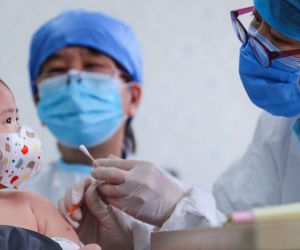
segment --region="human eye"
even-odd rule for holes
[[[85,64],[84,69],[85,70],[89,72],[93,72],[107,74],[111,74],[113,70],[111,69],[110,65],[104,63],[98,62],[93,62],[95,63],[91,63]]]
[[[255,11],[253,11],[252,16],[253,17],[252,20],[251,24],[257,29],[259,28],[262,22],[262,19],[260,15]]]
[[[103,66],[95,63],[90,63],[85,65],[85,69],[95,69],[100,68]]]
[[[257,23],[261,23],[262,21],[260,17],[258,16],[254,16],[253,19],[254,22]]]
[[[95,70],[95,71],[104,69],[108,68],[108,65],[104,64],[105,63],[94,62],[92,63],[88,63],[85,65],[85,69],[87,70],[91,70],[91,71]]]
[[[12,123],[12,119],[13,118],[9,117],[5,120],[5,123],[10,124]]]
[[[277,47],[281,50],[291,50],[299,48],[299,44],[300,43],[296,44],[290,39],[280,34],[276,31],[272,29],[271,28],[270,37],[270,41]]]
[[[68,68],[66,64],[63,59],[58,59],[52,58],[43,65],[40,75],[40,77],[44,79],[45,78],[52,77],[66,73],[68,70]]]
[[[19,123],[19,117],[17,117],[14,119],[13,117],[9,117],[4,120],[4,124],[13,124],[15,121],[15,123]]]
[[[63,74],[67,72],[67,69],[63,67],[52,67],[50,68],[45,71],[45,75],[48,77],[51,77]]]

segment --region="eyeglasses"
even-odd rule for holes
[[[252,50],[257,60],[262,66],[267,67],[271,66],[272,60],[276,59],[295,55],[300,54],[300,49],[296,49],[284,51],[271,51],[259,40],[255,37],[248,33],[248,32],[242,24],[238,18],[240,15],[248,13],[253,11],[254,10],[254,6],[250,6],[252,7],[247,7],[242,9],[236,10],[231,11],[230,13],[233,27],[236,34],[238,38],[242,43],[244,45],[249,41]]]

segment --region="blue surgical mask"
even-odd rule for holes
[[[71,70],[69,73],[61,76],[49,78],[40,82],[38,85],[39,96],[38,109],[38,114],[41,120],[49,129],[54,135],[60,143],[72,148],[76,148],[82,144],[91,147],[101,144],[110,138],[120,127],[125,119],[121,96],[121,84],[117,77],[98,73],[82,72]]]
[[[249,42],[240,48],[240,61],[239,68],[240,76],[246,91],[249,97],[254,104],[272,114],[279,116],[292,117],[300,113],[300,88],[299,84],[300,66],[300,59],[295,57],[287,57],[273,60],[271,66],[267,68],[263,67],[256,59],[254,55]],[[280,51],[279,49],[252,27],[249,32],[257,38],[271,51]]]

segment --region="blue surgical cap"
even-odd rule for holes
[[[92,12],[84,10],[71,10],[62,13],[47,22],[37,30],[37,32],[33,35],[31,43],[29,63],[30,77],[32,84],[37,79],[43,64],[49,56],[68,46],[83,46],[95,49],[109,56],[125,68],[136,83],[142,83],[142,63],[140,51],[135,34],[131,28],[126,24],[114,18],[99,12]],[[35,88],[34,84],[32,87]]]
[[[300,0],[254,0],[255,7],[258,12],[268,24],[281,33],[286,36],[295,40],[300,41]]]

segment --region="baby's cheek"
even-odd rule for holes
[[[18,127],[12,124],[2,124],[1,122],[0,127],[0,133],[16,133],[14,132],[18,131]]]

